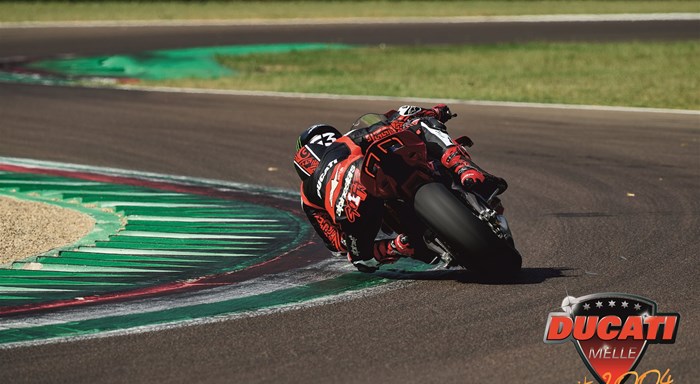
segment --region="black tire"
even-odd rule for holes
[[[425,225],[435,232],[441,240],[445,242],[453,250],[458,261],[464,267],[486,273],[508,276],[515,274],[520,270],[522,262],[520,254],[505,240],[499,239],[487,225],[477,217],[454,195],[443,185],[439,183],[432,183],[422,186],[416,193],[414,203],[414,209]]]

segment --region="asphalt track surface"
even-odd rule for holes
[[[521,279],[509,284],[490,284],[465,271],[439,277],[428,274],[405,286],[359,299],[285,312],[171,330],[0,351],[0,382],[366,382],[573,383],[590,376],[571,343],[550,346],[541,342],[547,317],[567,293],[577,296],[600,292],[628,292],[657,300],[661,312],[679,312],[682,316],[676,345],[651,345],[637,370],[669,368],[677,383],[695,382],[698,376],[700,301],[696,293],[700,236],[700,116],[691,115],[454,105],[458,118],[448,124],[453,135],[469,134],[476,143],[471,155],[485,168],[506,178],[511,186],[504,199],[517,244],[525,258]],[[343,128],[361,113],[395,108],[397,102],[319,100],[266,97],[197,95],[0,84],[0,155],[62,161],[227,180],[295,189],[297,180],[290,167],[294,141],[301,128],[321,120]],[[0,31],[0,56],[50,54],[62,52],[94,53],[112,47],[125,51],[157,46],[158,40],[122,38],[134,32],[117,28],[94,35],[57,39],[67,31]],[[251,41],[260,30],[255,29],[239,39]],[[169,37],[162,37],[163,48],[174,47]],[[338,32],[340,42],[356,39]],[[272,42],[271,31],[258,42]],[[32,41],[22,53],[22,42]],[[413,36],[409,30],[396,35]]]
[[[130,53],[156,49],[167,49],[193,46],[301,42],[316,42],[358,44],[412,44],[511,43],[531,41],[628,41],[696,39],[700,36],[700,20],[679,20],[675,21],[578,22],[553,22],[539,23],[509,22],[436,24],[344,25],[277,25],[255,26],[148,27],[62,28],[0,29],[0,58],[15,56],[40,56],[72,53],[90,54]]]

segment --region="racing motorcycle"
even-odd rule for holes
[[[427,262],[437,263],[441,260],[447,268],[459,266],[493,276],[512,276],[520,270],[522,262],[521,255],[516,249],[508,223],[502,212],[502,207],[498,196],[502,191],[486,184],[466,191],[438,161],[429,161],[425,143],[417,134],[409,130],[404,130],[376,141],[368,147],[362,167],[361,180],[368,193],[386,201],[382,229],[386,233],[407,233],[411,239],[421,238],[429,254]],[[365,114],[353,124],[353,128],[369,127],[375,124],[386,124],[386,116],[378,114]],[[471,147],[473,143],[467,136],[455,140],[459,146]]]

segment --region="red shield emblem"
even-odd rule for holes
[[[656,303],[648,299],[639,296],[620,293],[599,293],[576,298],[568,295],[562,304],[563,312],[550,313],[544,339],[545,343],[558,343],[569,340],[573,342],[583,361],[594,376],[600,383],[615,382],[623,375],[619,383],[624,383],[629,376],[623,376],[628,372],[633,371],[643,356],[649,343],[674,343],[680,315],[674,313],[658,314]]]

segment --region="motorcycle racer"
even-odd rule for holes
[[[429,109],[413,106],[402,106],[397,110],[391,110],[384,114],[385,120],[364,128],[355,129],[342,136],[336,128],[326,124],[317,124],[306,129],[297,140],[297,151],[294,158],[295,167],[301,179],[301,193],[302,207],[315,230],[323,240],[326,247],[336,254],[346,254],[350,262],[363,272],[373,272],[382,264],[392,263],[402,257],[410,257],[429,263],[437,262],[440,257],[425,247],[421,240],[411,241],[415,234],[399,234],[393,239],[375,240],[382,225],[384,208],[384,201],[367,193],[359,178],[365,152],[372,143],[399,131],[409,129],[420,136],[425,143],[429,157],[439,161],[465,188],[469,189],[488,182],[497,186],[502,193],[508,186],[503,179],[490,175],[474,164],[463,146],[451,139],[444,124],[454,116],[446,105],[441,104]]]

